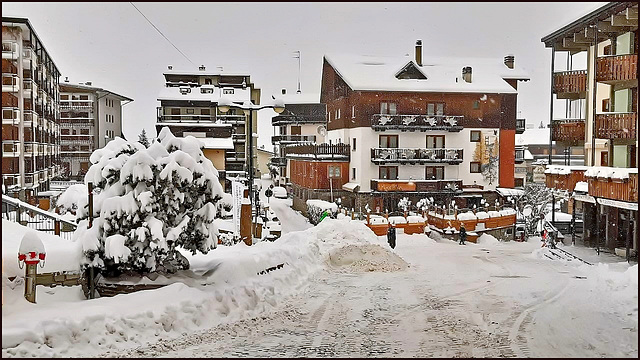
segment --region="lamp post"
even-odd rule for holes
[[[252,206],[257,205],[257,201],[254,201],[254,197],[253,184],[254,180],[253,157],[253,111],[262,109],[271,108],[278,114],[282,113],[284,110],[284,104],[282,100],[275,100],[273,104],[257,105],[253,104],[251,101],[247,100],[240,104],[235,103],[223,97],[221,97],[218,102],[218,109],[223,113],[227,113],[232,108],[237,108],[242,109],[244,115],[248,117],[249,136],[248,134],[249,152],[247,165],[249,192],[249,199],[252,205]],[[256,209],[256,217],[257,215],[257,207]]]

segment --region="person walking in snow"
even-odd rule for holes
[[[466,230],[463,224],[461,224],[460,226],[459,237],[460,235],[460,240],[459,244],[461,245],[465,245],[465,243],[467,235]]]
[[[392,225],[390,225],[387,232],[387,236],[388,242],[391,248],[394,249],[396,245],[396,230],[394,226]]]

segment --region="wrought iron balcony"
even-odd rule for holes
[[[637,132],[636,123],[637,113],[633,112],[626,113],[606,113],[596,114],[596,137],[603,139],[629,139],[633,140],[637,138]]]
[[[398,180],[376,179],[371,179],[371,190],[378,192],[454,192],[462,191],[462,180],[451,180],[447,179],[443,180]]]
[[[552,140],[554,141],[573,144],[577,144],[584,143],[585,139],[585,119],[554,119],[552,122]]]
[[[424,148],[420,149],[402,148],[371,148],[371,162],[378,164],[418,164],[437,163],[460,164],[463,160],[463,150],[459,149],[437,148],[438,149]]]
[[[272,117],[272,126],[280,126],[292,124],[298,124],[302,125],[307,124],[325,124],[327,120],[326,121],[326,116],[294,115],[281,115],[283,114]]]
[[[561,99],[573,99],[584,98],[586,97],[587,79],[587,70],[571,70],[573,71],[555,72],[553,79],[553,92]]]
[[[626,81],[637,80],[637,54],[627,54],[629,55],[606,56],[598,58],[596,64],[596,79],[598,82],[602,82],[610,84]]]
[[[463,127],[461,124],[464,118],[463,116],[431,115],[399,115],[373,114],[371,121],[371,125],[374,130],[379,131],[394,129],[404,131],[415,131],[444,130],[454,132],[461,131]]]

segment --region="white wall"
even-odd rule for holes
[[[473,185],[474,183],[485,186],[485,189],[494,189],[497,185],[497,178],[491,186],[485,181],[480,173],[470,173],[470,163],[473,159],[476,143],[470,141],[470,134],[472,130],[481,130],[485,136],[493,136],[494,131],[499,129],[478,129],[466,128],[459,132],[438,131],[418,132],[384,131],[375,131],[369,127],[361,127],[357,128],[333,130],[328,132],[327,142],[337,143],[341,142],[351,144],[352,148],[349,173],[349,178],[351,182],[359,183],[362,191],[370,191],[370,180],[379,178],[379,166],[371,161],[371,149],[379,147],[379,135],[398,135],[398,148],[425,148],[427,135],[445,135],[445,148],[463,148],[463,162],[458,165],[439,164],[435,163],[428,166],[444,166],[444,179],[461,179],[465,185]],[[425,180],[425,165],[403,165],[389,164],[398,167],[398,179],[409,180],[410,176],[414,180]],[[357,137],[355,151],[353,151],[352,137]],[[356,179],[352,180],[352,170],[355,166],[356,170]]]

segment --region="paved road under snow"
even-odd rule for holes
[[[407,357],[586,357],[607,356],[637,357],[637,296],[635,300],[635,309],[616,306],[616,299],[605,291],[599,293],[587,279],[575,277],[581,274],[575,266],[560,262],[535,259],[529,255],[540,243],[517,243],[459,246],[453,242],[444,240],[436,243],[424,237],[399,235],[396,252],[411,264],[408,270],[393,272],[354,273],[332,268],[318,273],[301,292],[278,305],[274,311],[255,318],[220,325],[207,331],[189,334],[174,340],[163,341],[113,356],[160,357],[316,357],[358,356]]]

